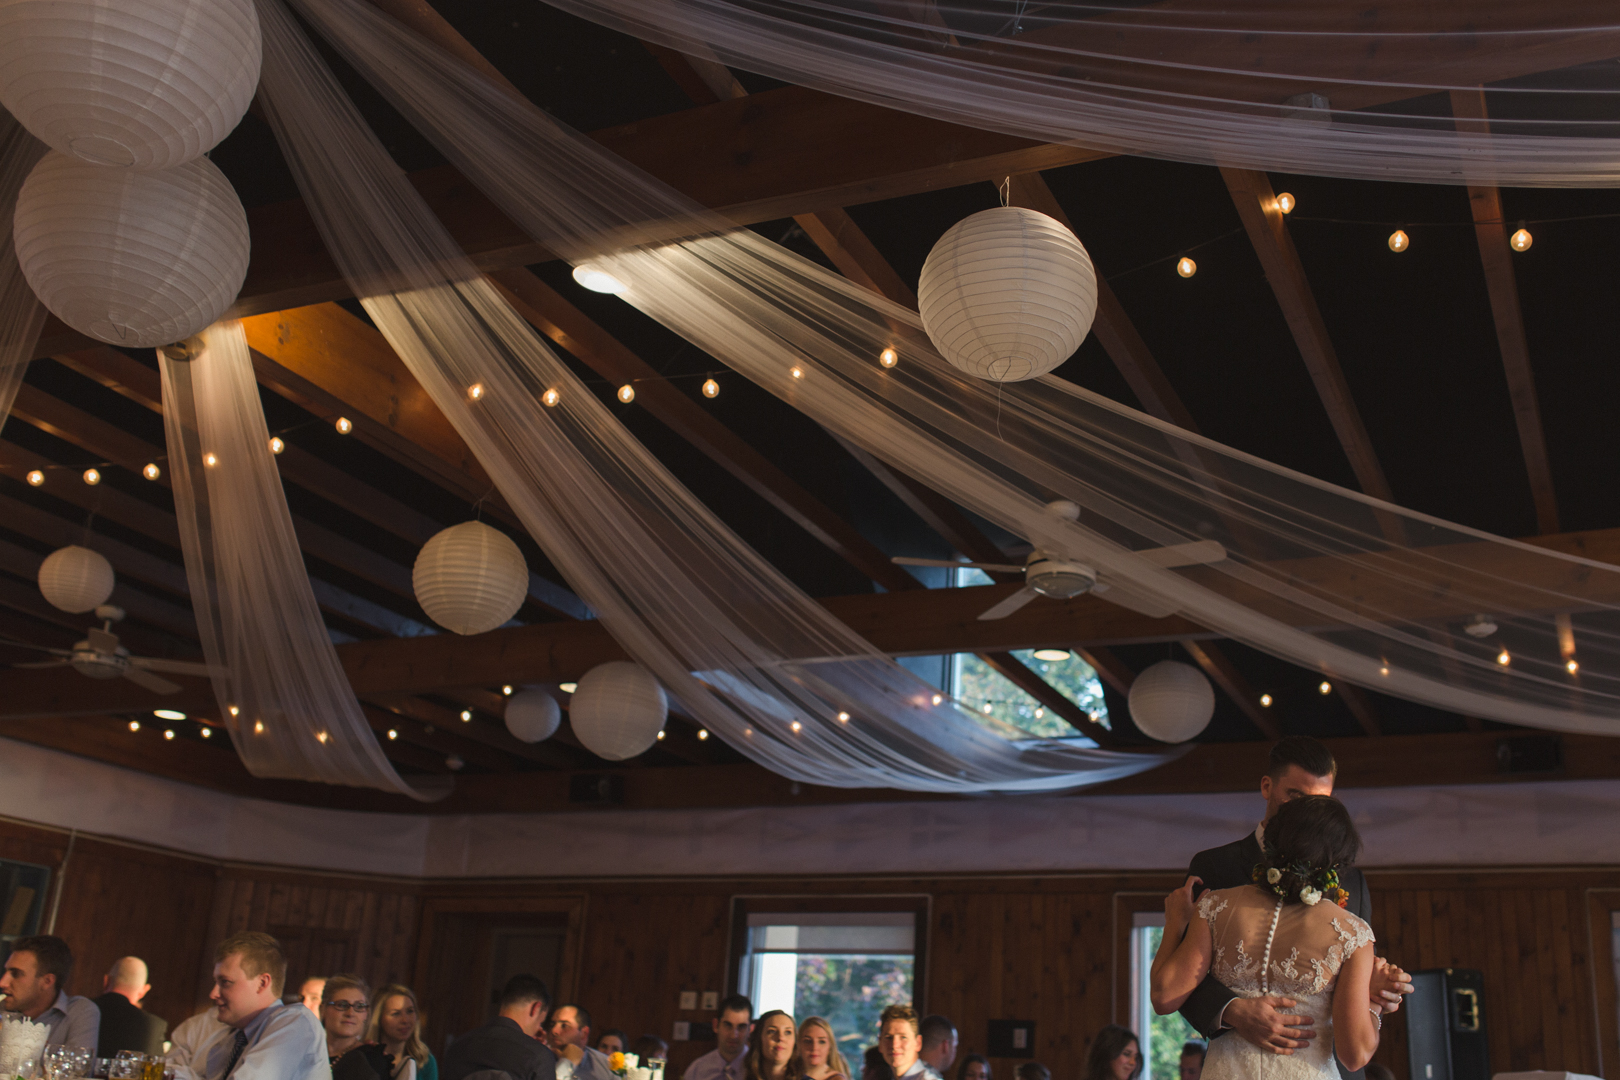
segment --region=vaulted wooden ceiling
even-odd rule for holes
[[[1620,496],[1599,464],[1620,460],[1620,435],[1605,414],[1615,396],[1620,197],[1604,191],[1506,191],[1344,181],[1126,158],[958,127],[771,81],[644,45],[529,0],[424,5],[376,2],[674,187],[905,305],[931,243],[962,215],[993,205],[1005,177],[1011,200],[1071,223],[1103,276],[1094,334],[1058,374],[1250,453],[1430,514],[1620,564]],[[621,653],[519,527],[464,444],[348,295],[262,122],[252,114],[213,154],[249,208],[254,257],[240,300],[270,425],[289,445],[278,461],[318,600],[383,750],[406,772],[461,774],[450,808],[552,808],[590,801],[598,775],[623,773],[628,806],[891,796],[804,790],[762,770],[682,716],[642,759],[608,768],[564,728],[547,743],[521,744],[502,727],[502,684],[556,686]],[[341,65],[346,84],[430,204],[523,315],[603,394],[630,380],[638,392],[623,421],[749,542],[877,646],[900,656],[972,651],[1104,746],[1144,746],[1123,705],[1133,672],[1169,655],[1200,664],[1220,691],[1216,718],[1192,756],[1111,790],[1186,790],[1247,780],[1252,741],[1294,731],[1328,737],[1376,783],[1492,778],[1503,728],[1342,686],[1321,696],[1315,675],[1222,640],[1181,618],[1153,620],[1090,598],[1033,604],[997,623],[974,616],[1016,585],[933,590],[888,560],[898,554],[1002,560],[1001,537],[940,494],[887,469],[734,375],[712,401],[698,392],[703,375],[724,368],[615,299],[585,292]],[[32,582],[42,556],[91,532],[118,572],[123,641],[139,654],[198,655],[167,478],[149,483],[139,470],[165,453],[155,357],[91,343],[52,320],[0,441],[0,637],[62,648],[89,623],[49,607]],[[213,726],[216,707],[203,680],[162,698],[122,680],[95,682],[69,670],[1,673],[0,733],[203,784],[320,804],[405,807],[399,798],[249,778]],[[421,543],[475,510],[520,540],[534,573],[519,625],[469,639],[438,633],[413,600],[409,569]],[[1481,84],[1620,55],[1610,35],[1587,35],[1538,49],[1407,58],[1425,72]],[[1102,729],[1010,653],[1045,645],[1079,647],[1104,678],[1113,724]],[[1569,775],[1620,775],[1620,752],[1586,738],[1565,746]],[[1462,126],[1487,122],[1490,93],[1456,93],[1442,103]],[[1535,247],[1511,254],[1505,238],[1521,219],[1534,223]],[[1382,105],[1376,92],[1335,90],[1336,107]],[[1394,222],[1414,238],[1398,255],[1383,243]],[[1199,274],[1183,280],[1171,268],[1184,251],[1197,256]],[[1222,93],[1254,97],[1266,81],[1238,79]],[[187,723],[152,722],[156,706],[187,711]],[[1463,621],[1439,599],[1421,614]],[[1274,197],[1285,189],[1299,202],[1285,218]],[[93,463],[105,478],[93,488],[78,478]]]

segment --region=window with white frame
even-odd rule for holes
[[[1151,998],[1151,966],[1163,935],[1164,917],[1163,912],[1138,912],[1133,914],[1131,941],[1131,1030],[1139,1035],[1144,1064],[1139,1080],[1178,1080],[1180,1052],[1184,1042],[1201,1037],[1178,1013],[1160,1017],[1154,1013]]]

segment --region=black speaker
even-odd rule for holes
[[[1413,973],[1414,990],[1405,1003],[1410,1080],[1491,1080],[1484,1013],[1482,973],[1474,970],[1440,969]]]

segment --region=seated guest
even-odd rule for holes
[[[881,1048],[877,1046],[868,1047],[864,1054],[862,1075],[861,1080],[894,1080],[893,1071],[885,1060]]]
[[[938,1073],[920,1058],[922,1043],[918,1013],[909,1005],[892,1005],[884,1009],[880,1017],[879,1049],[883,1059],[897,1080],[943,1080]]]
[[[142,960],[131,956],[117,960],[104,978],[104,992],[94,1002],[100,1013],[99,1039],[96,1057],[113,1058],[122,1049],[154,1056],[162,1056],[167,1026],[166,1021],[142,1009],[141,1003],[150,989],[147,964]]]
[[[1142,1070],[1142,1058],[1138,1037],[1127,1028],[1113,1024],[1103,1027],[1091,1043],[1083,1080],[1136,1080]]]
[[[176,1080],[205,1080],[207,1060],[214,1044],[231,1036],[233,1030],[218,1019],[216,1008],[211,1007],[180,1023],[171,1034],[169,1050],[164,1054],[166,1070],[174,1073]]]
[[[1207,1044],[1203,1040],[1193,1039],[1185,1042],[1180,1050],[1179,1069],[1179,1080],[1200,1080],[1202,1068],[1207,1051]]]
[[[805,1019],[799,1028],[798,1045],[799,1066],[801,1075],[809,1080],[850,1080],[848,1064],[837,1046],[837,1040],[829,1021],[822,1017],[815,1016]]]
[[[637,1038],[630,1049],[636,1055],[644,1068],[650,1060],[662,1060],[667,1061],[669,1053],[668,1043],[656,1035],[648,1033]]]
[[[761,1016],[755,1025],[756,1040],[747,1058],[746,1080],[797,1080],[798,1072],[796,1027],[792,1016],[781,1010],[770,1010]]]
[[[312,976],[305,979],[300,988],[299,995],[304,1006],[319,1017],[326,978],[318,976]]]
[[[547,1026],[548,1043],[557,1055],[556,1079],[563,1080],[613,1080],[609,1056],[590,1047],[591,1017],[582,1007],[570,1004],[560,1006],[553,1010]]]
[[[946,1017],[937,1014],[924,1017],[919,1026],[922,1042],[922,1047],[919,1056],[933,1071],[944,1077],[954,1062],[958,1047],[958,1033],[953,1023]]]
[[[746,996],[734,995],[720,1001],[718,1015],[712,1022],[717,1040],[717,1048],[697,1058],[686,1070],[682,1080],[742,1080],[749,1037],[752,1030],[752,1003]]]
[[[365,1041],[379,1044],[392,1065],[391,1072],[384,1080],[396,1080],[405,1074],[407,1061],[414,1063],[416,1080],[438,1080],[438,1063],[421,1038],[420,1016],[415,995],[408,987],[393,983],[378,991],[374,997]]]
[[[441,1080],[462,1080],[479,1071],[494,1070],[506,1072],[515,1080],[555,1080],[557,1057],[540,1039],[550,1008],[550,993],[544,982],[530,974],[518,974],[507,981],[499,1001],[499,1014],[485,1025],[453,1040],[439,1066]]]
[[[992,1080],[992,1071],[989,1059],[983,1055],[973,1054],[963,1059],[958,1075],[958,1080]]]
[[[203,1069],[193,1058],[192,1071],[196,1076],[217,1080],[330,1080],[325,1034],[318,1019],[306,1008],[285,1005],[281,999],[287,963],[279,942],[266,933],[243,931],[224,939],[215,950],[214,985],[210,993],[218,1020],[230,1029],[229,1037],[216,1038],[210,1043]]]
[[[0,1010],[19,1013],[50,1028],[46,1046],[65,1046],[94,1051],[99,1041],[100,1010],[88,998],[68,995],[65,991],[74,962],[73,954],[64,939],[48,934],[15,939],[0,978]]]
[[[1016,1080],[1051,1080],[1051,1072],[1049,1068],[1039,1062],[1028,1061],[1020,1063],[1013,1072]]]
[[[596,1049],[605,1055],[610,1056],[614,1053],[633,1052],[628,1037],[623,1031],[616,1029],[606,1029],[597,1038]]]
[[[326,1034],[327,1054],[334,1080],[387,1080],[393,1069],[379,1044],[363,1039],[370,1005],[370,988],[359,975],[339,974],[326,979],[323,990],[320,1018]]]

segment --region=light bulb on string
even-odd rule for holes
[[[468,397],[473,401],[477,401],[481,400],[485,393],[485,389],[482,383],[475,383],[468,387],[467,392]]]
[[[353,429],[353,424],[347,417],[339,416],[335,421],[334,426],[336,431],[342,435],[348,435]]]
[[[41,471],[37,469],[28,472],[26,478],[28,483],[32,486],[39,487],[45,482],[45,474]]]
[[[164,740],[172,741],[175,737],[175,731],[172,729],[166,729],[163,734]]]
[[[462,722],[466,723],[471,721],[473,717],[473,712],[469,709],[464,709],[459,714]]]
[[[1034,712],[1034,718],[1038,720],[1043,719],[1045,715],[1045,711],[1044,707],[1037,707]]]
[[[1410,240],[1407,234],[1401,229],[1398,229],[1389,236],[1387,243],[1390,250],[1397,253],[1405,251],[1409,246]]]
[[[696,737],[701,741],[706,741],[709,737],[709,732],[705,729],[700,729]]]
[[[842,723],[848,723],[851,717],[847,711],[840,711],[837,715],[837,719]]]
[[[128,725],[130,732],[138,732],[141,726],[139,721],[131,720]]]
[[[515,690],[514,686],[510,684],[502,685],[501,691],[504,696],[511,696]]]
[[[210,452],[203,455],[203,462],[206,467],[213,467],[217,465],[218,461],[218,457],[214,453]]]
[[[1507,667],[1511,662],[1511,655],[1505,647],[1499,653],[1496,658],[1496,662],[1501,666]]]
[[[272,454],[277,455],[281,454],[285,448],[285,443],[280,437],[272,436],[269,441],[268,446]]]
[[[935,693],[937,694],[932,695],[932,704],[936,706],[941,705],[944,700],[944,695]]]
[[[635,397],[635,390],[632,384],[627,383],[621,386],[618,390],[616,396],[621,403],[628,404],[634,401]]]
[[[1579,669],[1579,665],[1574,657],[1570,657],[1565,663],[1565,667],[1568,673],[1572,675],[1576,674]]]
[[[1296,205],[1296,199],[1291,193],[1283,192],[1278,195],[1276,201],[1277,208],[1279,212],[1285,215],[1289,214]]]
[[[150,481],[155,481],[159,479],[161,475],[161,469],[154,463],[148,463],[143,467],[142,472],[143,477]]]
[[[202,738],[207,739],[212,738],[212,728],[203,725],[200,729],[199,733]]]
[[[96,468],[89,468],[83,474],[83,479],[85,484],[93,486],[99,484],[102,476]]]
[[[398,733],[397,729],[388,729],[387,734],[388,739],[392,741],[398,739]]]
[[[1197,271],[1197,265],[1195,261],[1188,257],[1182,256],[1176,264],[1176,270],[1179,275],[1184,278],[1191,278]]]
[[[795,379],[802,379],[805,373],[803,368],[795,364],[790,370],[791,377]]]
[[[992,704],[987,701],[982,706],[982,711],[986,716],[992,713]]]
[[[791,722],[790,729],[796,734],[802,730],[802,725],[800,721],[796,720]]]
[[[558,391],[554,389],[547,389],[542,396],[542,401],[545,406],[550,407],[554,407],[560,402],[560,395]]]
[[[229,713],[233,718],[239,715],[240,711],[239,707],[235,705],[230,705],[228,708]]]
[[[1528,250],[1533,244],[1532,234],[1525,228],[1521,226],[1510,238],[1510,245],[1515,252],[1522,252]]]
[[[720,387],[717,381],[712,378],[708,378],[702,385],[702,392],[704,396],[711,399],[717,397],[720,391]]]
[[[885,368],[893,368],[897,365],[899,357],[897,351],[892,347],[886,347],[880,354],[880,363]]]
[[[1275,702],[1271,694],[1262,694],[1259,699],[1259,704],[1263,707],[1269,707]]]
[[[1330,694],[1332,690],[1332,686],[1330,682],[1324,680],[1319,685],[1318,690],[1322,695],[1326,695]]]
[[[656,733],[656,741],[663,741],[666,736],[665,730],[661,729]]]

